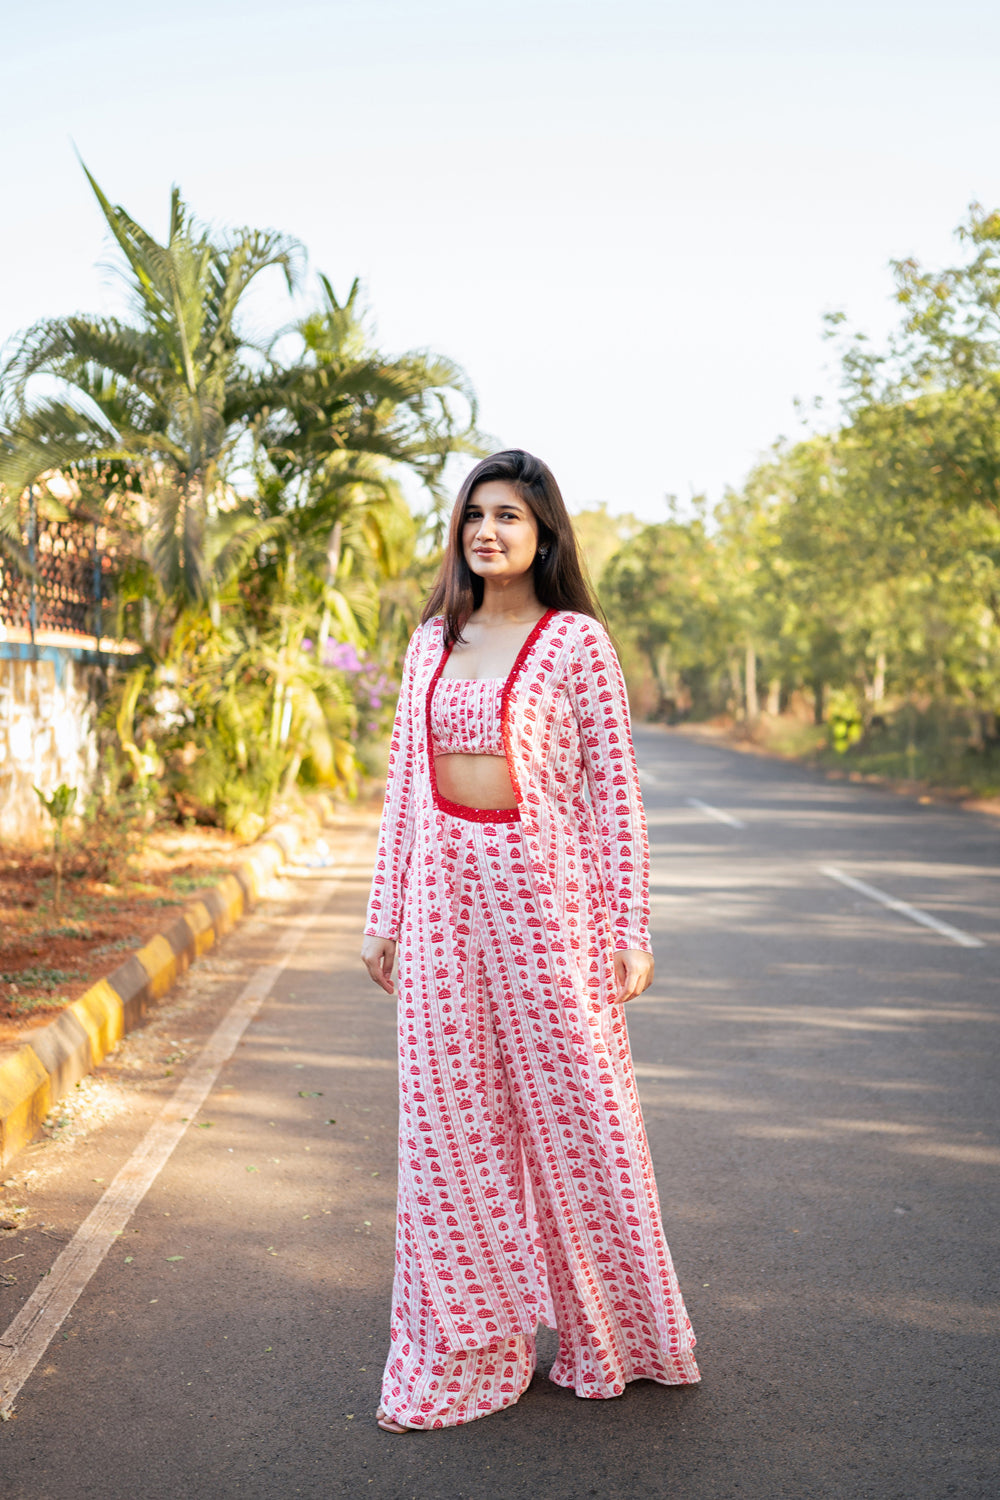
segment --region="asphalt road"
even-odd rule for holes
[[[2,1500],[213,1500],[217,1497],[379,1497],[383,1500],[602,1496],[713,1500],[995,1500],[1000,1490],[996,1043],[1000,981],[1000,823],[822,779],[790,767],[645,728],[636,735],[652,836],[657,983],[629,1007],[632,1040],[669,1239],[698,1338],[703,1385],[679,1391],[639,1382],[617,1402],[585,1403],[541,1378],[555,1345],[543,1332],[541,1373],[516,1408],[465,1428],[393,1438],[374,1427],[392,1268],[395,1114],[393,1003],[364,978],[356,957],[373,839],[371,826],[337,834],[338,869],[303,871],[207,960],[147,1030],[135,1034],[59,1114],[68,1122],[17,1159],[2,1200],[23,1227],[0,1237],[0,1336],[150,1127],[219,1020],[294,929],[301,939],[186,1132],[25,1383],[0,1434]]]

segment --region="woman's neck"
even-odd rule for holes
[[[528,575],[502,584],[485,579],[483,601],[474,613],[477,619],[484,622],[512,624],[534,622],[546,611],[537,598],[532,577]]]

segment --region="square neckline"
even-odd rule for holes
[[[528,653],[549,620],[558,611],[548,607],[532,627],[517,653],[510,671],[505,675],[496,675],[486,678],[470,677],[445,677],[444,672],[455,645],[454,641],[444,647],[442,658],[435,673],[431,686],[432,691],[442,682],[503,682],[505,697],[509,690],[517,673]]]
[[[438,811],[470,821],[485,823],[520,822],[520,807],[489,810],[473,809],[451,802],[442,796],[438,788],[434,754],[432,745],[431,713],[433,696],[440,681],[471,682],[489,680],[472,678],[443,678],[443,672],[453,648],[454,642],[446,645],[428,684],[424,704],[424,745],[433,803]],[[502,739],[514,794],[519,805],[521,796],[510,747],[508,718],[510,694],[526,660],[548,624],[558,612],[549,607],[534,625],[522,645],[507,677],[493,680],[502,682],[500,710]]]
[[[438,679],[436,686],[440,686],[446,683],[479,683],[486,684],[505,683],[508,677],[500,675],[483,678],[447,677],[442,675]]]

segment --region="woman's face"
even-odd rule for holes
[[[520,498],[513,486],[504,481],[484,481],[476,487],[466,504],[461,536],[464,555],[470,570],[485,581],[503,582],[523,575],[532,569],[538,545],[538,523],[528,504]]]

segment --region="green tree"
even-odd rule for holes
[[[355,714],[345,675],[324,665],[324,647],[330,638],[372,650],[387,620],[394,643],[408,621],[405,576],[413,561],[415,526],[398,485],[403,467],[423,481],[433,510],[443,503],[443,469],[451,453],[478,451],[473,394],[461,370],[427,351],[386,357],[369,336],[356,282],[342,305],[324,277],[320,307],[262,344],[246,333],[246,295],[263,271],[280,271],[290,291],[300,282],[301,247],[283,236],[246,229],[223,235],[199,225],[175,189],[166,243],[158,243],[87,175],[118,248],[131,304],[131,318],[66,317],[38,324],[23,336],[4,370],[0,474],[9,509],[0,512],[0,530],[14,546],[17,502],[25,486],[37,481],[50,506],[68,482],[76,508],[129,542],[133,556],[118,583],[127,609],[140,605],[139,629],[152,666],[134,699],[136,721],[166,752],[167,773],[179,799],[247,828],[308,762],[326,779],[350,780]]]
[[[571,519],[581,555],[594,588],[600,590],[602,576],[608,563],[621,547],[642,529],[643,523],[631,514],[610,514],[605,502],[577,511]]]
[[[623,647],[627,667],[631,661],[639,666],[655,690],[650,716],[670,721],[690,708],[705,712],[711,703],[714,680],[725,654],[721,631],[718,560],[714,544],[707,532],[703,514],[687,522],[676,519],[645,527],[623,545],[608,562],[602,574],[601,596],[613,631]]]
[[[292,290],[301,256],[300,246],[279,234],[246,229],[215,237],[197,223],[176,188],[172,192],[167,240],[163,245],[107,197],[88,171],[88,180],[120,252],[133,318],[76,316],[51,319],[34,326],[23,336],[5,372],[5,384],[16,391],[20,407],[9,431],[0,475],[9,495],[17,496],[25,484],[54,469],[73,471],[114,460],[127,467],[137,527],[144,539],[144,555],[159,590],[161,649],[182,609],[206,608],[217,618],[219,593],[260,538],[258,530],[232,517],[232,480],[246,452],[246,425],[261,404],[264,361],[241,327],[248,289],[265,270],[279,270]],[[38,376],[58,382],[57,395],[34,396]]]

